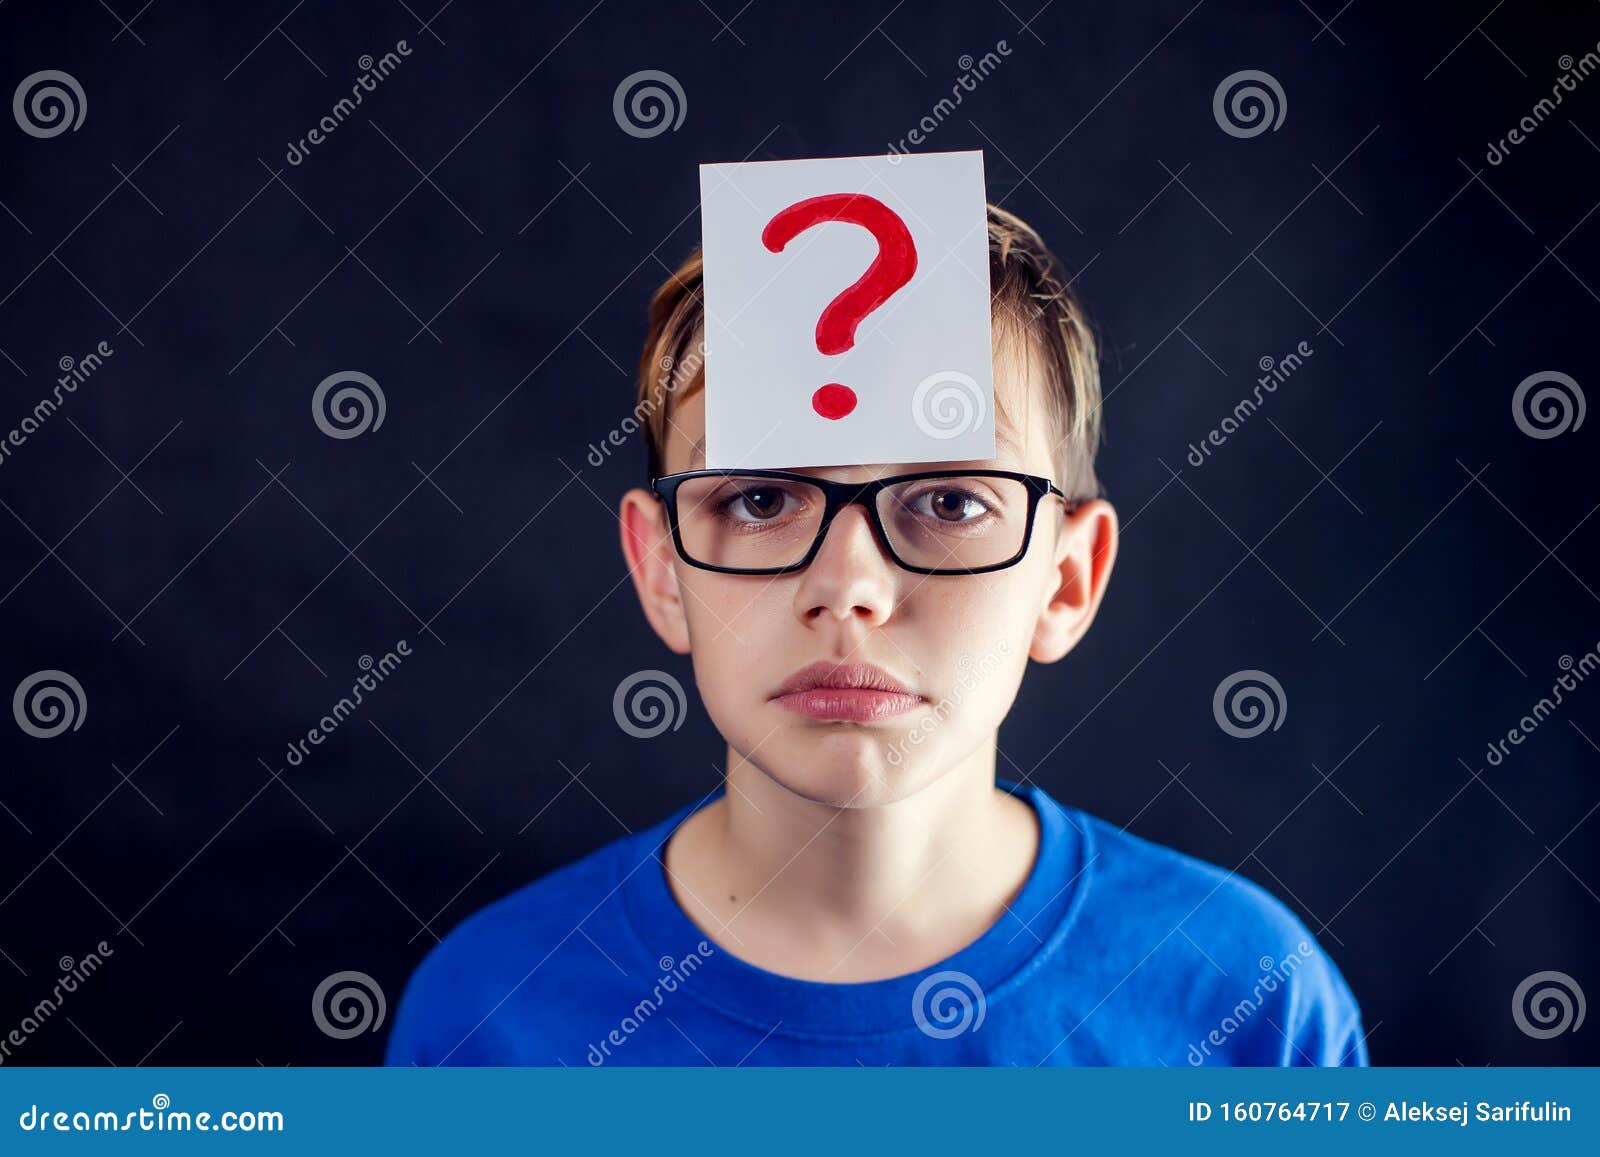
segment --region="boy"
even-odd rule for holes
[[[1093,473],[1100,403],[1095,340],[1051,253],[1027,224],[992,205],[988,210],[997,423],[996,460],[741,473],[704,472],[701,265],[696,253],[654,295],[638,384],[653,488],[630,490],[621,501],[622,547],[646,618],[671,651],[691,655],[699,693],[727,745],[726,790],[520,890],[469,919],[428,956],[407,988],[387,1050],[391,1064],[1365,1065],[1359,1010],[1342,977],[1299,920],[1258,886],[1057,803],[1037,786],[996,781],[996,736],[1029,660],[1059,661],[1086,633],[1105,592],[1117,548],[1118,522]]]

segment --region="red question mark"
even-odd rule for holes
[[[858,324],[909,282],[917,269],[917,255],[912,235],[899,215],[874,197],[856,193],[837,193],[808,198],[783,209],[769,221],[762,234],[763,244],[773,253],[781,252],[791,240],[818,224],[837,220],[865,227],[875,238],[880,249],[877,256],[860,279],[836,296],[820,315],[816,328],[816,346],[825,355],[840,355],[853,347]],[[858,402],[855,392],[841,383],[829,383],[819,388],[812,397],[813,409],[821,416],[834,421],[851,413]]]

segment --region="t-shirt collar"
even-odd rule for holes
[[[661,858],[670,835],[686,818],[722,794],[714,792],[631,839],[630,855],[618,861],[623,876],[617,883],[627,921],[646,966],[681,981],[682,990],[726,1016],[766,1031],[815,1036],[857,1036],[916,1029],[914,1010],[919,987],[938,973],[959,974],[939,980],[968,989],[991,1005],[1025,980],[1061,942],[1086,890],[1094,859],[1089,828],[1039,788],[1001,780],[996,786],[1030,803],[1038,819],[1041,837],[1034,865],[1010,908],[976,940],[941,962],[913,973],[869,982],[831,983],[789,978],[749,964],[716,944],[687,916],[671,892]]]

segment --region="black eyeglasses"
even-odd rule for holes
[[[699,470],[655,478],[651,487],[665,504],[675,548],[684,561],[701,569],[731,574],[774,575],[802,570],[813,561],[837,513],[848,505],[863,505],[878,539],[894,562],[910,572],[931,575],[979,574],[1014,566],[1026,554],[1040,500],[1052,495],[1061,498],[1068,513],[1080,506],[1047,478],[1002,470],[943,470],[899,475],[860,482],[841,482],[788,471]]]

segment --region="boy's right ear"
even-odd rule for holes
[[[653,492],[640,488],[632,488],[623,496],[620,507],[621,545],[642,608],[653,629],[671,651],[681,655],[690,653],[689,634],[683,601],[673,561],[675,554],[663,504]]]

